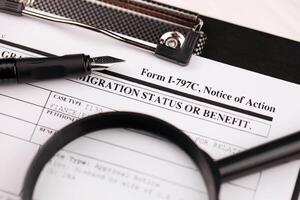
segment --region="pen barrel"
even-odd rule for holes
[[[91,69],[90,68],[89,60],[89,56],[82,54],[72,54],[74,55],[69,55],[58,57],[36,58],[23,58],[16,61],[17,76],[17,80],[19,83],[26,82],[31,82],[44,80],[49,79],[71,77],[77,77],[84,76],[90,73]]]
[[[217,161],[222,182],[229,181],[241,177],[281,164],[285,163],[292,160],[300,159],[300,132],[295,133],[259,146],[228,157],[222,159]]]
[[[15,59],[11,58],[7,59],[1,59],[0,62],[0,82],[17,82],[17,77],[15,63]]]

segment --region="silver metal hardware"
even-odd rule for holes
[[[20,0],[18,1],[22,3],[26,6],[29,6],[33,5],[33,4],[35,0]]]
[[[140,30],[138,32],[139,36],[129,36],[98,27],[103,27],[98,23],[94,26],[88,25],[88,22],[80,22],[72,18],[77,19],[76,13],[81,11],[81,8],[76,7],[76,3],[72,6],[76,15],[68,15],[61,13],[64,17],[58,16],[61,14],[52,14],[32,7],[35,0],[0,0],[0,11],[17,16],[25,15],[42,19],[76,26],[97,32],[118,40],[153,52],[160,57],[181,65],[187,65],[192,55],[193,54],[200,55],[204,46],[206,38],[205,34],[201,30],[203,23],[198,14],[188,11],[162,4],[155,3],[150,0],[132,0],[130,5],[121,1],[107,0],[108,4],[132,11],[136,12],[137,6],[140,10],[141,14],[153,17],[160,18],[170,25],[175,24],[181,27],[176,31],[169,31],[163,34],[157,44],[155,34],[146,35],[147,32]],[[157,31],[165,32],[166,30],[161,31],[161,26],[156,24],[152,27],[160,29]],[[93,0],[94,1],[100,1],[106,3],[106,0]],[[182,29],[183,26],[190,28],[191,29]],[[148,40],[141,39],[139,38],[148,38]],[[87,9],[94,9],[93,6]],[[64,6],[68,6],[65,2]],[[93,1],[91,0],[84,0],[87,1]],[[156,12],[153,12],[153,8]]]
[[[51,14],[38,10],[29,7],[25,7],[25,8],[22,13],[24,15],[35,17],[51,21],[56,22],[73,25],[84,28],[101,33],[108,36],[123,42],[142,48],[151,51],[155,51],[156,46],[151,46],[147,43],[145,43],[141,40],[134,40],[131,38],[109,30],[101,29],[85,24],[75,21],[71,19]]]
[[[202,19],[198,16],[197,19],[198,23],[194,26],[193,31],[200,32],[201,32],[201,28],[202,29],[204,23]]]
[[[162,35],[160,39],[160,44],[162,44],[175,49],[178,48],[182,47],[183,44],[185,40],[185,37],[180,33],[176,31],[172,31],[174,32],[168,32]]]

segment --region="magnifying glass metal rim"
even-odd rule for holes
[[[146,131],[167,139],[175,144],[183,150],[193,161],[203,177],[210,200],[217,200],[219,195],[220,183],[220,178],[219,171],[211,157],[197,146],[189,137],[176,127],[160,119],[145,114],[130,112],[107,112],[93,115],[80,119],[74,122],[60,130],[45,143],[38,152],[31,163],[26,174],[21,194],[21,200],[32,200],[34,189],[40,174],[47,162],[61,149],[66,145],[77,138],[95,131],[113,128],[128,128]]]

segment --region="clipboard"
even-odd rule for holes
[[[300,80],[300,43],[298,42],[254,30],[222,21],[208,17],[186,10],[150,0],[142,0],[138,1],[126,0],[71,0],[67,1],[53,0],[31,0],[27,3],[32,7],[47,12],[77,20],[97,27],[106,29],[154,44],[158,44],[160,38],[164,33],[175,30],[185,35],[195,24],[198,16],[204,23],[202,29],[205,34],[200,38],[202,42],[199,42],[194,50],[194,55],[200,56],[262,74],[299,84]]]

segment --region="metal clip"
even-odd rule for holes
[[[184,36],[180,33],[175,31],[166,33],[161,36],[160,41],[156,48],[155,53],[157,56],[184,66],[188,64],[193,53],[194,53],[195,49],[201,47],[199,43],[197,43],[201,40],[200,36],[204,35],[201,29],[203,25],[203,21],[198,17],[197,19],[198,23]]]

